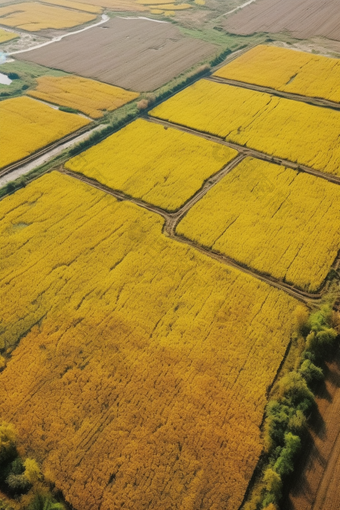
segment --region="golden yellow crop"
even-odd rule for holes
[[[5,100],[0,102],[0,113],[1,123],[7,128],[2,130],[0,140],[0,168],[4,167],[29,155],[55,141],[62,138],[68,134],[79,129],[90,122],[86,119],[75,114],[65,113],[54,109],[42,103],[27,97],[17,97],[19,98]]]
[[[304,52],[272,46],[259,45],[253,48],[238,58],[214,73],[215,76],[273,88],[282,91],[290,92],[307,96],[323,98],[336,102],[340,102],[340,60]]]
[[[133,92],[124,90],[124,89],[96,81],[71,75],[62,77],[48,76],[42,76],[37,79],[38,86],[33,90],[31,90],[27,93],[32,96],[52,103],[77,109],[93,118],[98,118],[102,117],[105,111],[112,111],[129,102],[137,98],[140,94]]]
[[[190,9],[192,6],[189,4],[184,3],[182,4],[174,4],[172,3],[166,4],[165,5],[163,1],[162,4],[157,5],[157,9],[161,10],[163,12],[167,13],[167,11],[173,11]]]
[[[179,233],[258,271],[271,275],[308,291],[316,291],[325,279],[340,249],[340,187],[325,180],[253,158],[246,158],[189,211],[176,229]]]
[[[16,38],[19,37],[18,34],[14,33],[4,29],[0,28],[0,44]]]
[[[96,15],[69,9],[41,4],[36,2],[28,2],[26,3],[9,5],[4,7],[0,7],[0,24],[23,29],[27,31],[37,31],[45,29],[51,29],[68,28],[83,24],[95,19]]]
[[[226,138],[226,140],[282,158],[305,165],[324,172],[340,175],[340,146],[339,142],[340,130],[340,112],[278,97],[268,94],[205,80],[200,81],[171,98],[153,110],[152,115],[205,132]]]
[[[137,510],[183,509],[221,510],[228,500],[228,510],[238,509],[261,452],[260,427],[266,402],[267,387],[272,383],[289,342],[296,301],[284,293],[207,257],[188,246],[162,235],[162,219],[155,214],[114,198],[69,177],[52,172],[0,202],[1,269],[0,276],[2,346],[18,344],[0,378],[0,411],[2,418],[14,424],[21,439],[20,450],[29,449],[42,464],[43,472],[54,480],[72,506],[82,510],[123,508]]]
[[[176,210],[201,188],[205,180],[215,173],[236,156],[237,152],[229,148],[183,132],[170,128],[166,130],[162,126],[142,120],[138,120],[111,136],[102,142],[77,156],[66,163],[67,168],[92,178],[105,185],[168,210]]]
[[[52,4],[60,6],[68,7],[70,8],[93,13],[100,13],[103,9],[99,6],[93,5],[80,2],[73,0],[45,0],[46,3]]]

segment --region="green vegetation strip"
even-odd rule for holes
[[[340,321],[339,314],[335,312],[330,304],[325,304],[317,311],[308,316],[308,312],[302,307],[297,312],[297,330],[293,341],[299,354],[295,362],[295,366],[280,379],[274,389],[272,398],[267,405],[264,426],[264,437],[265,451],[261,461],[261,474],[251,493],[250,497],[243,507],[244,510],[278,510],[280,502],[293,472],[303,445],[306,440],[308,423],[312,420],[316,409],[314,391],[324,378],[325,360],[332,359],[339,344]]]

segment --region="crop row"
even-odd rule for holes
[[[180,223],[176,232],[205,246],[230,257],[243,264],[309,291],[316,291],[325,279],[340,249],[340,217],[339,213],[340,187],[319,178],[266,162],[250,158],[244,160],[207,193],[188,213]]]
[[[339,135],[340,131],[340,112],[278,97],[268,94],[205,80],[201,80],[154,109],[151,115],[204,132],[214,134],[234,143],[325,172],[340,175],[339,159],[340,155]]]
[[[340,79],[340,60],[310,53],[304,52],[273,46],[258,45],[214,73],[215,76],[272,88],[281,91],[293,93],[311,97],[321,98],[340,103],[339,83]]]

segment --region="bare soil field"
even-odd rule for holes
[[[163,85],[173,78],[217,51],[217,46],[195,39],[184,37],[176,27],[169,23],[158,23],[143,19],[129,19],[115,18],[102,25],[52,44],[17,56],[19,59],[33,62],[59,69],[128,89],[140,92],[153,90]]]
[[[339,7],[338,0],[300,0],[259,0],[232,15],[225,20],[223,26],[228,32],[243,35],[248,35],[257,32],[263,32],[276,33],[284,31],[288,31],[296,38],[306,39],[316,36],[321,36],[340,41],[340,26],[339,17],[334,15],[338,13]]]
[[[337,359],[332,363],[328,365],[328,372],[324,389],[317,398],[319,416],[311,432],[311,439],[309,445],[305,450],[305,454],[295,473],[300,473],[292,487],[289,499],[283,507],[286,510],[340,510],[340,493],[338,488],[340,476],[340,423],[339,419],[340,411],[340,353],[338,353]]]

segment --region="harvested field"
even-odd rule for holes
[[[27,97],[17,97],[19,98],[4,100],[0,102],[0,111],[1,123],[7,128],[2,130],[1,136],[0,155],[0,168],[20,160],[53,142],[62,138],[68,134],[79,129],[90,122],[86,119],[77,115],[59,111],[39,102]]]
[[[64,8],[46,5],[35,2],[27,2],[29,3],[16,4],[0,7],[0,24],[12,27],[23,29],[27,31],[39,31],[45,29],[56,29],[69,28],[89,22],[95,19],[97,15]]]
[[[195,39],[184,37],[180,32],[178,28],[169,23],[156,23],[152,21],[141,19],[129,19],[115,18],[102,25],[47,46],[16,56],[22,60],[26,60],[116,85],[123,88],[140,92],[156,89],[195,64],[213,54],[218,49],[214,45]]]
[[[205,80],[200,81],[182,91],[154,109],[151,114],[156,117],[201,131],[222,137],[228,141],[297,163],[308,166],[319,171],[340,175],[340,147],[339,143],[340,129],[340,112],[274,96],[268,94]]]
[[[240,263],[259,271],[311,292],[318,290],[328,273],[340,249],[340,186],[310,175],[252,158],[246,158],[206,194],[187,214],[177,227],[178,233],[206,247],[230,257]]]
[[[321,98],[340,103],[340,60],[304,52],[297,51],[279,47],[259,45],[249,51],[214,73],[215,76],[238,81],[272,88],[278,90],[298,94],[305,96]]]
[[[160,216],[114,198],[67,176],[52,172],[0,202],[2,247],[0,281],[2,310],[1,337],[2,346],[14,346],[20,341],[0,378],[0,411],[2,418],[13,423],[18,428],[21,449],[30,451],[42,464],[43,469],[74,507],[80,510],[111,510],[117,506],[132,510],[186,509],[219,510],[228,502],[228,510],[238,509],[262,448],[259,429],[264,410],[268,385],[272,383],[289,342],[296,301],[283,292],[206,257],[187,245],[174,241],[161,234],[163,222]]]
[[[327,363],[325,386],[316,399],[319,415],[318,419],[310,429],[311,437],[310,443],[304,450],[304,454],[298,467],[297,475],[289,496],[289,500],[285,502],[285,510],[338,510],[340,506],[339,480],[340,476],[340,426],[339,422],[340,404],[340,353],[332,363]]]
[[[234,14],[227,17],[223,25],[226,31],[242,35],[248,35],[257,32],[277,33],[282,31],[289,32],[296,38],[307,39],[316,36],[320,36],[340,41],[340,33],[338,12],[339,6],[338,0],[299,0],[258,0]]]
[[[171,128],[166,130],[162,126],[144,121],[138,120],[94,147],[67,162],[66,168],[83,174],[94,179],[107,186],[170,211],[178,209],[196,192],[201,188],[205,180],[218,171],[237,155],[236,151],[193,135],[184,133]],[[214,154],[218,154],[219,158],[214,158]]]
[[[34,90],[30,90],[28,94],[33,97],[59,105],[74,108],[86,114],[95,119],[102,117],[106,111],[112,111],[129,102],[137,98],[140,94],[132,92],[96,81],[74,76],[65,76],[59,77],[47,75],[37,78],[37,86]]]
[[[19,37],[18,34],[0,28],[0,44],[11,40]]]

